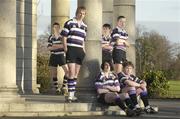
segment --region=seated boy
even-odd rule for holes
[[[120,85],[116,75],[110,71],[110,64],[107,62],[103,62],[101,66],[102,70],[98,76],[97,77],[95,83],[96,88],[98,95],[98,101],[105,104],[112,104],[117,105],[123,110],[126,112],[127,116],[130,116],[139,115],[140,112],[136,111],[132,102],[128,94],[126,93],[118,94],[118,93],[120,90]],[[128,109],[125,105],[123,101],[125,101],[128,107]]]
[[[136,108],[140,108],[140,106],[138,104],[137,99],[137,95],[140,95],[141,100],[142,100],[145,107],[144,110],[147,113],[156,113],[156,111],[149,105],[147,89],[146,87],[147,85],[145,81],[140,79],[134,75],[132,73],[134,66],[135,65],[131,64],[133,63],[128,61],[123,63],[123,72],[119,73],[118,76],[119,81],[121,85],[122,91],[121,89],[122,93],[128,93],[133,103],[136,107]]]

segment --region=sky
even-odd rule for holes
[[[180,22],[180,0],[136,0],[136,20],[139,21],[161,21]]]
[[[180,43],[180,0],[136,0],[136,24],[139,25],[139,24],[144,27],[148,30],[154,30],[167,37],[167,39],[174,43]],[[38,34],[40,34],[44,32],[42,29],[47,29],[47,25],[44,25],[42,20],[44,19],[43,16],[46,16],[47,19],[45,20],[48,20],[46,24],[50,24],[51,6],[51,0],[39,0],[38,9],[38,18],[40,18],[38,21],[39,26],[40,26]],[[71,7],[70,16],[71,18],[74,16],[75,10],[77,5],[76,0],[71,0]]]

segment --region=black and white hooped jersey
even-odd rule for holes
[[[127,75],[123,72],[122,72],[118,74],[118,78],[121,85],[121,86],[126,85],[125,82],[126,80],[130,80],[140,84],[141,83],[144,81],[142,80],[137,77],[133,75]]]
[[[102,45],[111,45],[111,40],[112,40],[110,35],[108,36],[107,37],[102,35],[101,42]],[[111,51],[110,49],[102,48],[103,52],[104,51],[112,52]]]
[[[126,49],[126,45],[125,44],[119,45],[118,45],[115,43],[117,39],[121,39],[126,40],[128,39],[128,35],[126,31],[125,30],[118,27],[117,27],[115,28],[114,28],[111,35],[113,44],[114,44],[114,48],[116,49],[120,49],[125,51]]]
[[[107,78],[103,72],[100,72],[96,78],[95,83],[95,85],[96,89],[100,89],[104,87],[102,86],[120,86],[117,76],[117,75],[111,72],[109,74]]]
[[[61,33],[62,36],[67,37],[67,46],[79,47],[82,48],[86,37],[87,25],[82,22],[79,27],[78,23],[76,19],[71,19],[65,23],[64,28]]]
[[[62,44],[63,46],[62,40],[62,36],[60,35],[57,37],[53,34],[49,36],[48,41],[48,47],[50,47],[54,44]],[[64,49],[62,48],[57,48],[59,49],[51,50],[51,54],[64,54]]]

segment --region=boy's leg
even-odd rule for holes
[[[70,63],[68,64],[69,72],[68,85],[68,98],[69,102],[74,101],[75,87],[74,79],[75,73],[75,63]]]
[[[57,71],[57,67],[50,67],[51,73],[52,83],[53,91],[54,89],[57,94],[58,91],[58,84]]]
[[[132,101],[131,98],[130,98],[128,93],[121,93],[120,95],[121,99],[125,101],[127,107],[136,112],[136,115],[139,116],[141,114],[142,110],[142,109],[135,106]]]
[[[126,112],[127,116],[131,116],[130,117],[135,115],[135,112],[132,110],[128,108],[126,108],[126,107],[123,101],[122,101],[120,96],[116,93],[108,93],[106,94],[105,95],[105,102],[108,103],[113,103],[119,106],[122,110]]]
[[[63,65],[62,67],[65,73],[63,81],[63,85],[61,89],[61,90],[65,96],[68,96],[68,77],[69,73],[67,65]]]
[[[140,97],[144,104],[144,108],[145,106],[144,111],[147,113],[158,113],[149,105],[148,96],[147,90],[144,91],[143,89],[141,92],[139,90],[137,91],[140,92],[140,96]]]
[[[125,87],[124,89],[123,87],[123,92],[128,92],[129,96],[131,99],[134,105],[135,106],[139,108],[138,102],[137,101],[136,88],[134,87]]]

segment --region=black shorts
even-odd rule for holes
[[[107,51],[102,50],[102,62],[112,62],[112,53]]]
[[[121,64],[126,61],[126,52],[120,49],[113,49],[113,51],[112,55],[114,64]]]
[[[85,56],[85,52],[84,52],[83,48],[76,47],[68,46],[68,49],[66,55],[66,62],[69,63],[75,63],[81,65],[82,65],[83,60]]]
[[[55,67],[65,65],[66,63],[64,54],[52,54],[50,55],[49,66]]]
[[[99,95],[97,99],[98,102],[104,104],[104,105],[115,106],[117,104],[113,103],[108,103],[105,101],[105,97],[106,93],[103,93]]]
[[[107,104],[105,101],[105,93],[102,93],[101,95],[100,93],[97,99],[98,102],[103,104]]]

